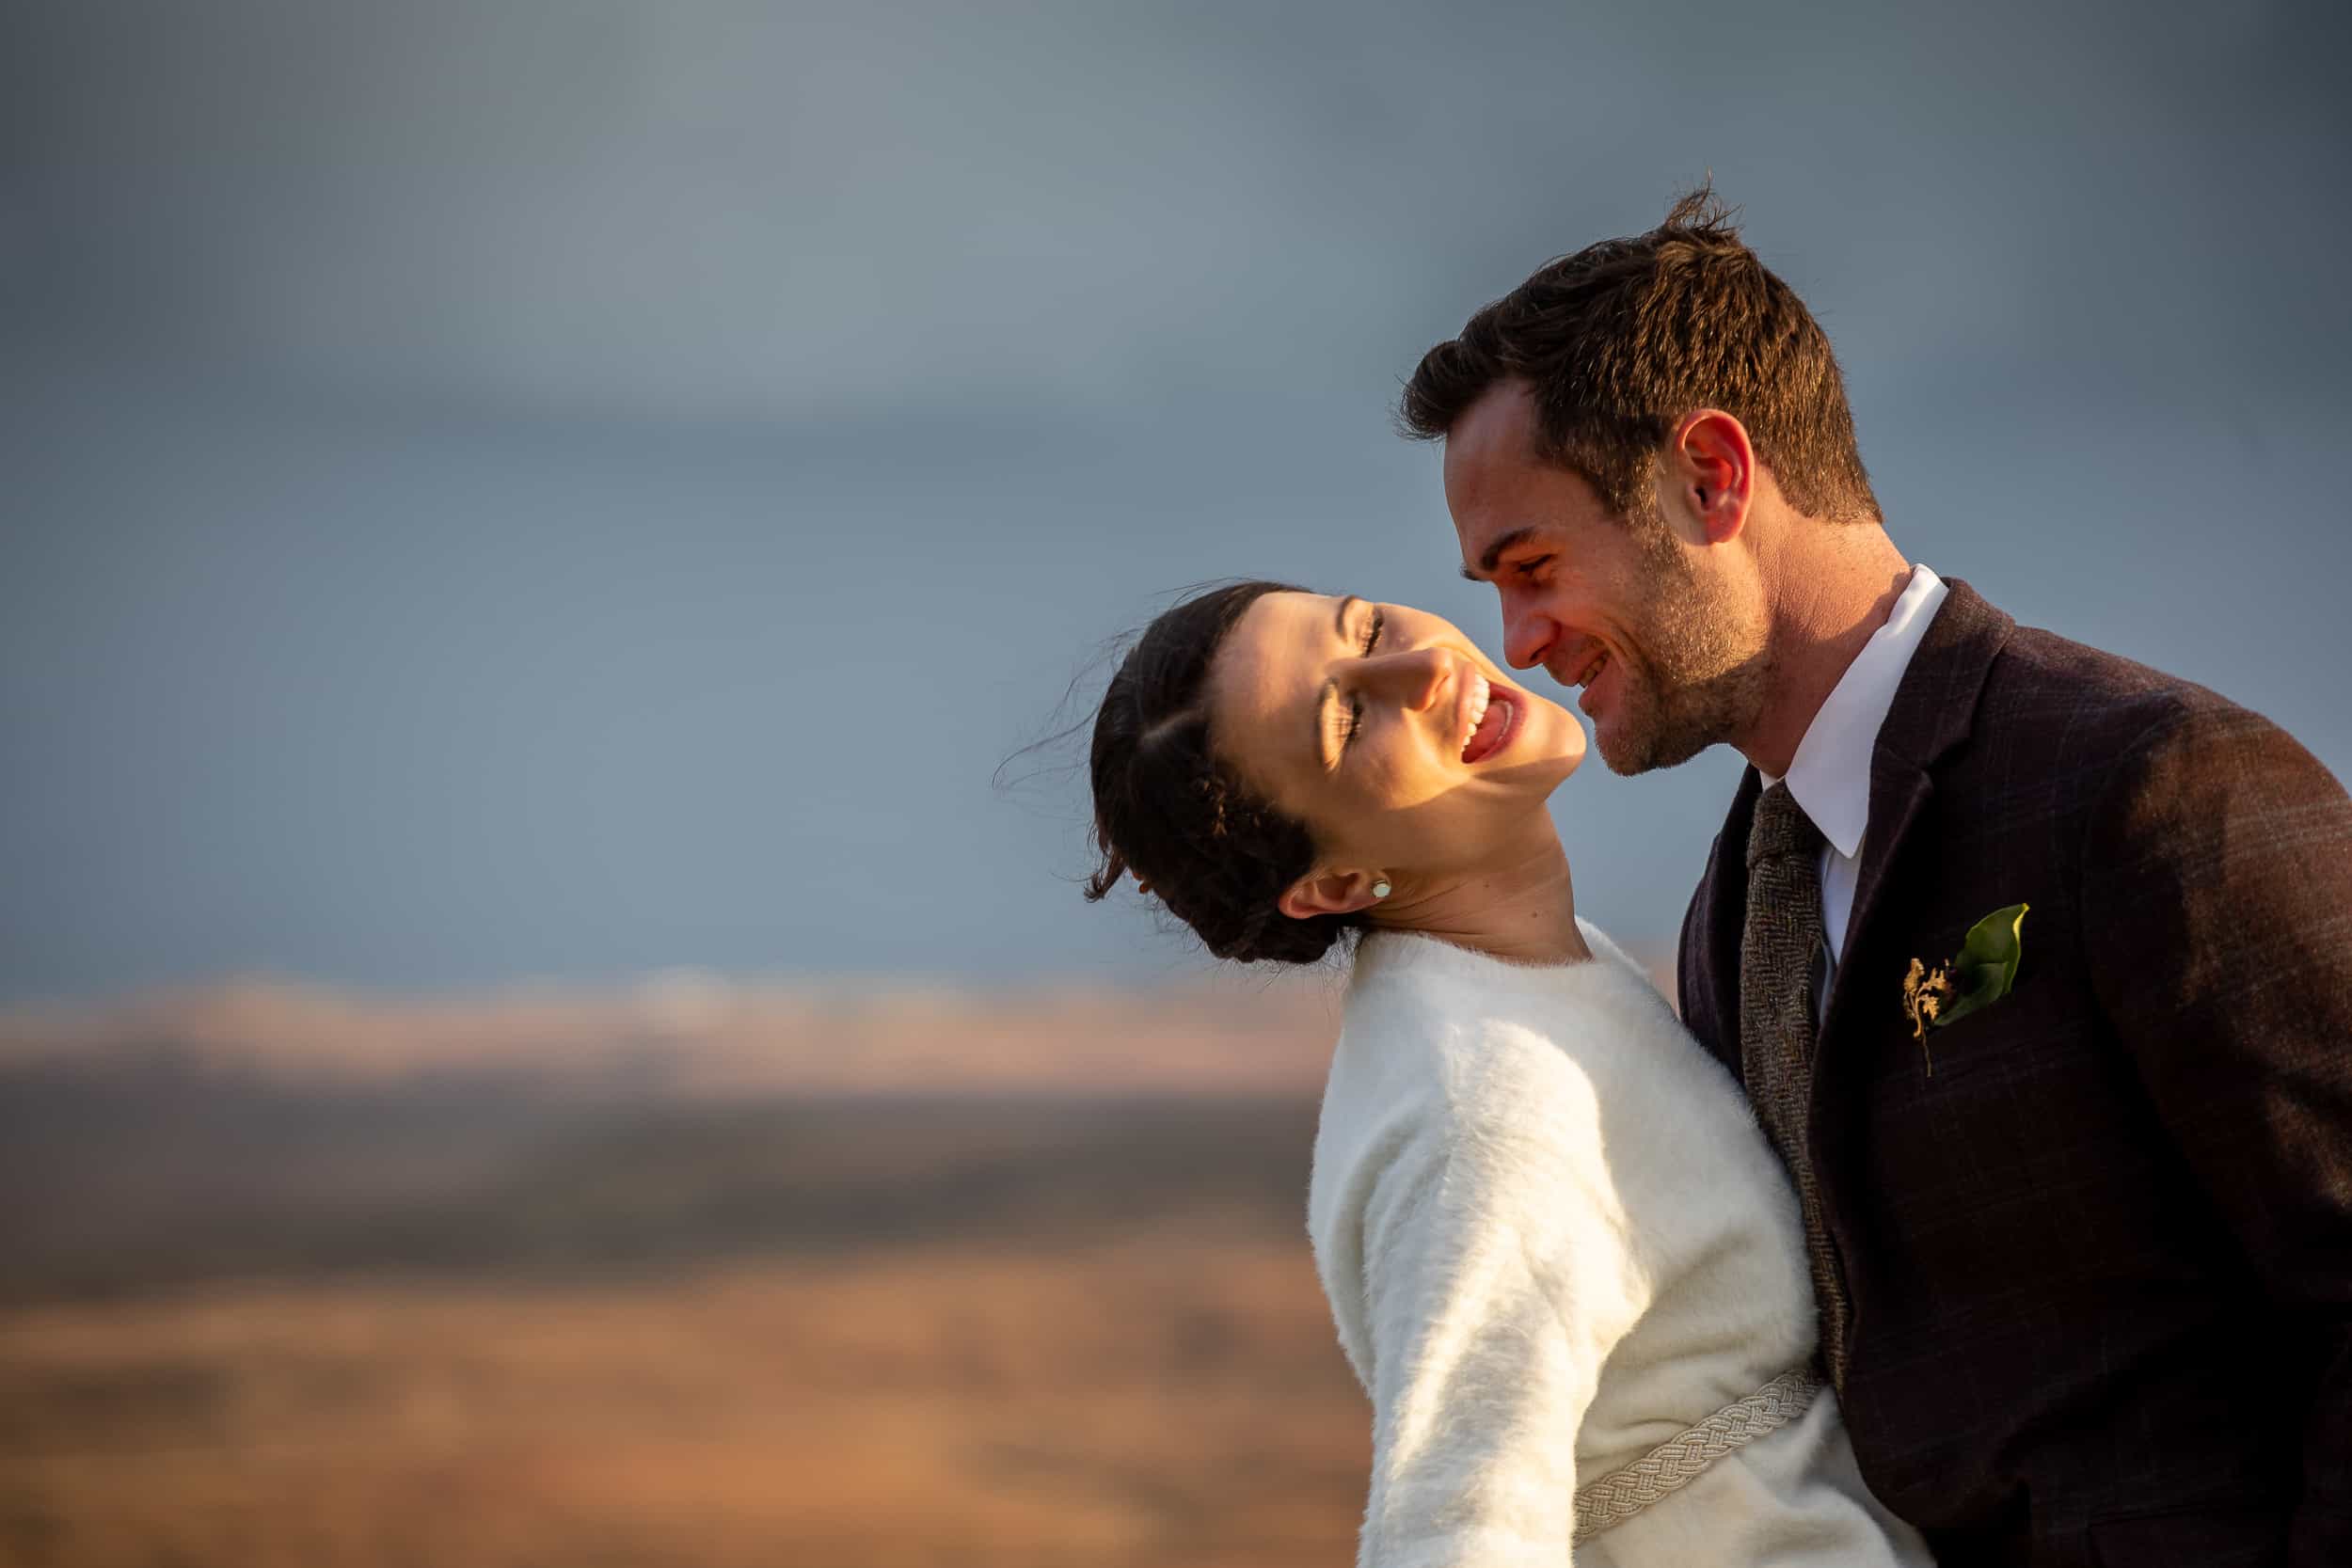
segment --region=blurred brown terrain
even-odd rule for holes
[[[749,990],[681,977],[617,995],[530,994],[419,1006],[252,984],[0,1021],[0,1564],[262,1568],[993,1564],[1339,1564],[1351,1560],[1368,1444],[1365,1408],[1338,1352],[1303,1237],[1304,1182],[1337,996],[1329,979],[1125,995]]]

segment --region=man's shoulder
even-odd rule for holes
[[[2045,629],[2020,625],[2012,631],[1990,667],[1979,706],[1974,738],[1995,749],[2022,747],[2043,754],[2110,765],[2166,736],[2200,731],[2239,732],[2277,728],[2264,716],[2203,685]]]
[[[2325,801],[2343,797],[2342,784],[2308,750],[2270,719],[2201,684],[2041,628],[2018,626],[2010,631],[1987,669],[1964,744],[1935,768],[1947,805],[1982,835],[2018,835],[2047,844],[2052,824],[2073,824],[2060,834],[2091,832],[2097,823],[2136,841],[2145,832],[2176,838],[2193,825],[2215,830],[2224,819],[2241,824],[2280,798]]]
[[[1994,661],[1987,692],[2019,702],[2051,701],[2078,702],[2114,711],[2122,720],[2159,718],[2194,708],[2235,705],[2219,694],[2189,679],[2040,627],[2018,625]]]

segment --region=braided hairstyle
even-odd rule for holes
[[[1250,579],[1208,590],[1176,605],[1154,620],[1129,651],[1107,688],[1094,722],[1090,756],[1095,841],[1101,859],[1085,890],[1089,901],[1100,900],[1126,875],[1132,875],[1222,959],[1311,963],[1322,958],[1344,931],[1365,925],[1361,913],[1293,918],[1276,907],[1280,895],[1312,868],[1316,849],[1307,826],[1256,794],[1212,751],[1205,685],[1215,656],[1248,607],[1269,592],[1302,592],[1286,584]]]

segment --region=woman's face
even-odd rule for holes
[[[1586,745],[1584,732],[1563,708],[1510,684],[1455,626],[1438,616],[1395,605],[1281,591],[1258,597],[1229,634],[1210,673],[1211,734],[1216,750],[1256,790],[1308,826],[1318,848],[1318,870],[1425,876],[1475,869],[1520,845],[1549,794],[1579,765]]]

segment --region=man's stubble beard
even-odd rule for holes
[[[1625,777],[1679,765],[1714,744],[1730,741],[1755,727],[1771,686],[1774,663],[1761,610],[1744,603],[1728,585],[1701,578],[1685,560],[1659,519],[1629,519],[1642,540],[1649,568],[1649,613],[1637,630],[1640,645],[1618,651],[1629,666],[1621,672],[1621,699],[1626,708],[1611,733],[1596,727],[1596,741],[1610,770]]]

